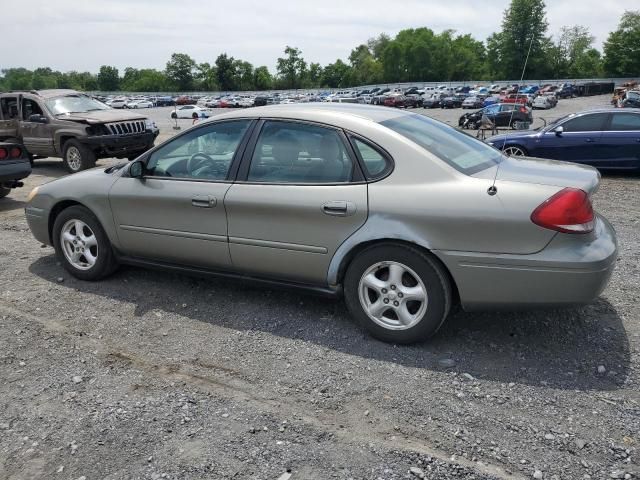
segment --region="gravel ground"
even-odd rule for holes
[[[63,174],[58,160],[39,160],[26,186],[0,203],[0,479],[292,479],[523,479],[640,478],[637,456],[640,427],[640,306],[640,177],[604,176],[594,207],[610,219],[619,234],[620,258],[610,284],[596,304],[576,309],[511,313],[454,313],[434,340],[424,345],[399,347],[372,340],[353,323],[341,302],[284,290],[272,290],[227,280],[207,280],[127,267],[101,283],[84,283],[69,276],[56,261],[51,248],[43,248],[30,236],[22,210],[29,188]],[[607,102],[605,97],[565,101],[547,115],[558,117],[567,109]],[[461,111],[427,111],[429,115],[452,121]],[[150,110],[159,120],[168,117],[167,109]],[[159,123],[164,136],[171,136],[170,123]]]

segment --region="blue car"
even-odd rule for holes
[[[525,156],[568,161],[589,165],[604,170],[629,170],[640,171],[640,109],[615,109],[610,108],[582,112],[566,116],[542,128],[491,137],[485,141],[510,156]]]

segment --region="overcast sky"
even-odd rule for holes
[[[49,66],[62,71],[75,70],[96,72],[102,64],[114,65],[122,70],[127,66],[163,69],[172,52],[188,53],[197,61],[213,63],[218,54],[224,52],[258,66],[267,65],[273,72],[276,60],[286,45],[300,47],[307,62],[330,63],[341,57],[345,61],[353,47],[382,32],[394,35],[401,29],[426,26],[437,32],[448,29],[470,34],[481,40],[500,28],[503,12],[510,0],[474,0],[315,0],[237,0],[233,1],[171,0],[0,0],[3,22],[0,45],[0,68]],[[600,48],[610,31],[615,29],[622,13],[632,5],[627,0],[547,0],[547,15],[550,34],[556,34],[562,26],[580,24],[588,27],[596,38],[596,47]]]

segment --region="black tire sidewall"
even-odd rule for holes
[[[424,341],[434,335],[443,323],[450,310],[451,302],[451,288],[448,276],[444,268],[435,257],[425,252],[408,246],[396,244],[379,244],[366,249],[356,256],[349,266],[345,275],[344,284],[344,293],[345,301],[350,312],[371,335],[380,340],[388,342],[406,344]],[[405,330],[390,330],[379,325],[369,318],[362,306],[359,299],[359,282],[364,272],[370,267],[381,261],[396,261],[409,267],[418,275],[427,288],[428,300],[427,309],[423,317],[415,326]]]
[[[61,212],[56,218],[54,224],[52,232],[53,242],[57,258],[68,272],[77,278],[84,280],[97,280],[110,274],[117,266],[110,241],[100,223],[90,210],[79,205],[69,207]],[[80,220],[87,224],[91,229],[96,237],[98,244],[98,257],[94,266],[87,270],[80,270],[76,268],[69,262],[64,254],[60,241],[60,233],[62,228],[66,222],[73,219]]]
[[[10,193],[11,189],[4,187],[0,186],[0,199],[5,197]]]
[[[71,139],[64,142],[63,153],[63,161],[66,169],[71,173],[75,173],[95,166],[96,161],[96,157],[95,153],[88,148],[84,146],[76,140]],[[76,170],[72,169],[67,160],[68,149],[72,147],[76,147],[80,153],[81,158],[80,163],[80,169]]]

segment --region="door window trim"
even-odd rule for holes
[[[242,117],[240,118],[224,119],[208,121],[188,129],[176,136],[170,138],[146,152],[141,160],[144,165],[146,172],[146,167],[152,155],[159,149],[185,135],[190,134],[198,130],[207,128],[218,124],[242,121],[248,121],[249,125],[235,151],[225,180],[203,179],[184,177],[173,177],[159,176],[143,174],[142,179],[150,179],[176,181],[196,182],[203,183],[234,183],[238,171],[239,165],[242,159],[257,122],[255,118],[249,117]],[[128,168],[122,176],[130,177]]]
[[[368,183],[376,182],[388,177],[392,173],[395,168],[395,163],[388,151],[376,143],[361,135],[351,131],[347,131],[350,146],[360,165],[360,169],[364,172],[367,182]],[[365,163],[354,141],[357,140],[368,145],[383,157],[386,161],[385,169],[380,173],[376,175],[367,175],[368,171]]]
[[[235,182],[250,185],[269,185],[292,186],[339,186],[363,184],[367,183],[363,172],[359,162],[343,129],[326,123],[291,118],[271,117],[263,117],[259,119],[246,148],[238,170]],[[314,126],[334,130],[338,135],[342,142],[346,152],[353,165],[352,180],[345,182],[320,183],[316,182],[257,182],[248,180],[249,171],[254,152],[259,138],[264,126],[268,122],[294,123],[296,124]]]
[[[562,134],[574,134],[595,133],[599,133],[601,134],[606,131],[607,127],[610,125],[611,117],[611,112],[591,112],[580,115],[577,115],[567,119],[552,128],[544,133],[554,133],[555,128],[565,125],[567,122],[591,115],[601,114],[607,117],[604,121],[602,130],[595,130],[573,131],[567,131]]]

